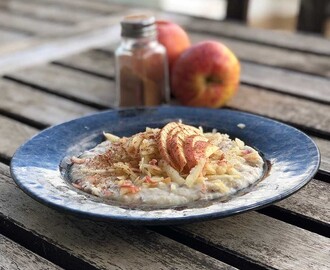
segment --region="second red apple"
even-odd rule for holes
[[[156,23],[158,36],[158,40],[166,49],[168,58],[169,70],[171,70],[173,65],[176,60],[181,54],[183,51],[190,47],[190,40],[186,32],[178,25],[169,21],[162,20],[158,20]]]
[[[189,106],[195,106],[217,108],[223,105],[232,98],[236,91],[239,83],[240,71],[240,64],[233,52],[224,45],[218,42],[212,41],[204,41],[190,47],[182,53],[175,63],[170,74],[171,84],[171,91],[181,104]]]

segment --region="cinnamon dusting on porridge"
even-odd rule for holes
[[[91,150],[85,152],[78,157],[71,157],[72,165],[70,169],[70,176],[75,187],[91,194],[129,204],[140,204],[154,206],[176,206],[199,200],[211,200],[232,195],[256,182],[262,177],[264,162],[258,152],[239,139],[231,140],[228,135],[217,132],[203,132],[203,128],[198,128],[178,122],[170,122],[162,128],[148,128],[143,132],[134,135],[130,137],[118,137],[109,133],[104,134],[106,140]]]

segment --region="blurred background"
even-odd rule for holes
[[[154,0],[120,0],[114,1],[108,0],[112,2],[142,5],[149,7],[158,8],[168,11],[208,18],[210,19],[223,20],[226,18],[227,2],[248,2],[246,23],[252,27],[290,31],[295,31],[297,28],[298,15],[300,11],[301,2],[302,0],[251,0],[247,1],[207,0]],[[314,0],[310,1],[306,1],[305,5],[308,6],[309,2],[313,2],[323,4],[327,7],[325,11],[326,16],[324,30],[324,35],[330,38],[330,5],[327,4],[328,0]],[[312,9],[314,7],[307,7],[308,9]]]
[[[220,22],[229,19],[259,29],[271,29],[277,31],[308,33],[316,36],[330,38],[330,0],[179,0],[69,0],[0,0],[0,74],[17,68],[26,66],[30,63],[39,63],[57,58],[92,47],[101,46],[112,40],[114,36],[119,36],[119,28],[115,29],[123,15],[119,16],[120,12],[124,10],[123,5],[135,8],[150,8],[160,13],[166,11],[167,16],[172,16],[179,24],[188,18],[183,15],[191,15]],[[39,53],[32,54],[32,50]]]

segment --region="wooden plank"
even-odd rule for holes
[[[330,133],[330,109],[329,105],[322,104],[315,102],[290,96],[289,96],[252,87],[241,85],[236,95],[228,104],[230,107],[241,110],[253,113],[260,114],[264,116],[275,118],[279,120],[303,126],[323,132]]]
[[[141,227],[128,226],[117,224],[109,224],[85,220],[62,214],[36,202],[19,190],[11,178],[7,177],[8,173],[8,169],[5,165],[0,165],[0,183],[1,187],[0,201],[2,202],[0,206],[0,215],[5,220],[18,226],[36,236],[46,239],[58,248],[65,251],[70,255],[86,262],[99,269],[184,269],[188,267],[192,269],[233,269],[233,268],[219,261],[158,234]]]
[[[45,88],[52,92],[67,96],[69,96],[105,106],[110,106],[115,96],[114,87],[114,82],[110,80],[87,74],[77,71],[53,65],[45,65],[18,71],[10,74],[10,77],[21,80],[28,83]]]
[[[330,56],[330,40],[316,35],[309,35],[295,32],[295,33],[282,31],[248,27],[247,25],[225,21],[209,20],[211,19],[194,18],[184,15],[165,13],[158,13],[157,16],[161,18],[173,20],[181,25],[186,29],[192,32],[207,32],[211,34],[250,42],[291,49],[292,50],[299,50],[305,52]]]
[[[239,92],[229,105],[234,108],[260,114],[288,122],[327,132],[330,132],[330,110],[329,106],[291,96],[286,96],[276,93],[252,87],[241,85]],[[57,93],[66,94],[89,101],[91,101],[102,105],[109,106],[113,97],[114,87],[114,83],[108,80],[57,66],[47,65],[46,66],[38,67],[12,73],[11,77],[22,80],[26,82],[47,88]],[[61,76],[61,80],[57,79]]]
[[[64,8],[60,6],[48,5],[42,5],[29,1],[30,2],[23,1],[12,0],[0,4],[1,10],[14,14],[21,15],[43,20],[69,24],[75,23],[86,20],[89,20],[98,16],[100,16],[103,14],[88,11],[78,10],[68,7]]]
[[[97,13],[100,14],[111,14],[117,12],[123,11],[124,10],[128,7],[121,4],[117,4],[112,1],[112,2],[103,1],[95,0],[92,1],[88,0],[77,0],[73,1],[61,0],[29,0],[29,2],[37,3],[41,5],[61,7],[62,8],[74,8],[75,10],[79,10]],[[26,1],[24,0],[18,0],[21,1]]]
[[[114,77],[115,73],[115,67],[114,58],[111,52],[107,51],[95,50],[88,50],[90,51],[80,53],[56,60],[57,63],[63,64],[79,69],[89,72],[93,72],[105,76],[110,77]]]
[[[36,134],[38,130],[29,126],[0,115],[0,156],[7,158],[5,159],[10,159],[18,147],[31,137]]]
[[[244,42],[227,38],[204,34],[196,34],[190,32],[190,36],[193,43],[208,40],[220,41],[226,45],[237,55],[239,59],[256,63],[285,68],[289,69],[326,77],[330,78],[330,57],[326,56],[320,56],[308,53],[304,53],[285,49],[277,48],[269,46],[247,42]]]
[[[302,215],[325,223],[330,226],[330,196],[329,198],[330,190],[330,184],[317,180],[313,180],[302,189],[298,192],[276,204],[276,205],[291,211]]]
[[[241,82],[275,90],[324,102],[330,102],[330,95],[328,94],[330,85],[330,81],[327,79],[312,75],[302,74],[298,72],[283,70],[276,68],[241,61]],[[96,73],[105,76],[114,77],[115,68],[114,67],[114,59],[109,49],[105,51],[97,50],[92,50],[57,60],[56,62],[87,71]]]
[[[327,269],[330,263],[330,239],[283,222],[255,212],[248,213],[224,219],[207,222],[176,227],[173,227],[174,230],[200,240],[211,245],[216,248],[223,249],[223,248],[237,252],[254,260],[265,266],[272,267],[278,269]]]
[[[271,89],[295,95],[309,98],[318,101],[330,103],[330,97],[329,93],[330,83],[329,79],[311,75],[303,74],[299,72],[291,71],[249,63],[241,61],[241,66],[242,70],[241,75],[241,81],[250,84],[257,86]]]
[[[1,29],[0,27],[0,46],[4,46],[2,45],[6,43],[12,43],[10,42],[21,40],[27,38],[29,35],[26,34],[21,32],[10,31],[5,29]]]
[[[281,94],[268,91],[252,87],[241,85],[239,92],[229,105],[234,108],[264,115],[269,117],[319,130],[326,132],[330,132],[330,107],[327,105],[291,96],[285,96]],[[50,89],[52,91],[63,94],[69,94],[75,97],[94,102],[102,105],[109,106],[113,97],[114,87],[114,83],[108,80],[57,66],[47,65],[46,66],[38,67],[16,72],[10,75],[11,77],[22,80],[26,82]],[[63,79],[58,80],[59,76]]]
[[[96,112],[96,110],[88,106],[78,104],[69,100],[65,99],[38,91],[30,87],[21,85],[16,83],[5,80],[1,80],[0,83],[1,95],[0,110],[17,116],[24,119],[31,119],[32,121],[40,123],[44,125],[51,125],[56,124],[91,113]]]
[[[56,270],[63,269],[59,267],[39,256],[19,245],[4,236],[0,235],[0,269],[7,270],[21,269],[32,270]]]
[[[316,143],[318,147],[320,150],[321,156],[321,160],[320,169],[327,172],[330,172],[330,141],[328,140],[323,139],[315,137],[312,137],[312,138]]]
[[[65,25],[53,22],[47,22],[47,21],[24,17],[13,14],[8,13],[2,10],[0,13],[0,27],[2,26],[14,28],[19,30],[24,31],[31,33],[35,35],[51,37],[49,36],[55,36],[71,27],[70,25]]]
[[[120,27],[117,22],[126,14],[122,14],[118,15],[112,15],[111,17],[95,19],[93,22],[82,22],[64,32],[59,33],[55,36],[46,38],[40,37],[32,41],[21,44],[20,49],[12,52],[2,51],[0,48],[0,74],[19,69],[29,66],[43,63],[88,49],[92,47],[104,46],[105,45],[117,41],[120,35]]]

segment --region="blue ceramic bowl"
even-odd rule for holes
[[[302,132],[292,127],[263,117],[236,111],[223,109],[219,110],[182,107],[156,107],[107,111],[78,119],[48,128],[34,137],[19,148],[12,159],[11,166],[11,173],[18,186],[31,197],[50,207],[82,217],[106,221],[119,221],[134,224],[160,225],[184,223],[225,217],[266,206],[282,199],[297,191],[309,182],[317,171],[320,163],[320,154],[314,142]],[[248,193],[234,197],[227,202],[213,201],[206,205],[198,202],[188,206],[179,208],[146,210],[142,209],[130,209],[85,193],[74,188],[65,178],[66,158],[74,155],[78,155],[85,150],[92,148],[103,140],[102,131],[110,132],[119,136],[128,136],[145,130],[146,127],[162,127],[167,123],[181,118],[184,123],[196,126],[202,126],[206,131],[215,128],[220,132],[229,134],[233,138],[239,138],[249,145],[259,150],[267,160],[272,164],[268,176],[251,188]],[[237,124],[244,124],[246,128],[239,128]]]

